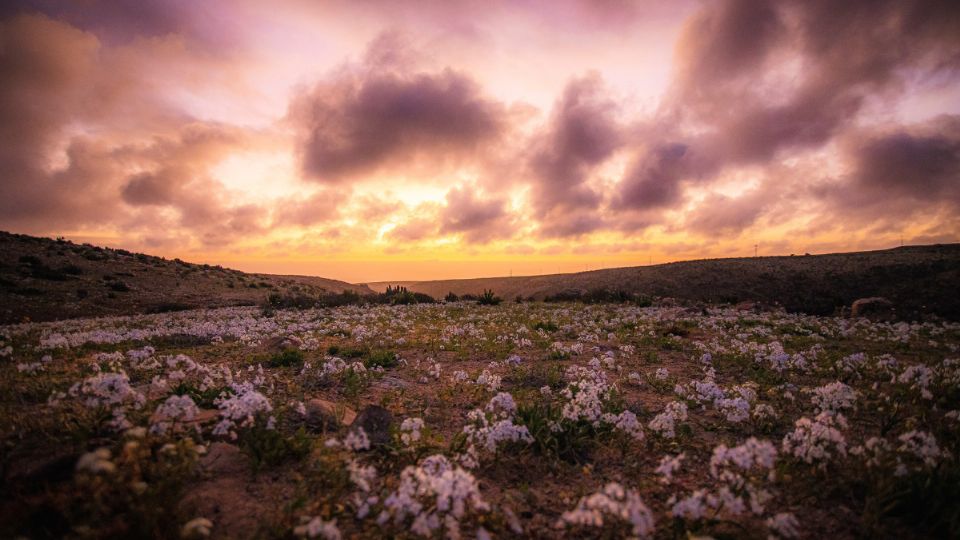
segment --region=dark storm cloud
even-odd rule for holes
[[[296,98],[291,106],[289,116],[302,133],[299,147],[304,174],[321,182],[335,183],[376,171],[387,165],[401,168],[415,165],[426,159],[432,168],[443,162],[455,162],[475,156],[482,148],[502,134],[506,126],[506,111],[500,104],[484,97],[478,84],[465,74],[451,69],[434,72],[421,72],[406,63],[406,56],[397,51],[403,46],[392,41],[375,40],[363,65],[346,67]]]

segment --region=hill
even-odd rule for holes
[[[20,322],[26,319],[38,321],[63,319],[86,316],[123,315],[211,307],[260,304],[272,293],[288,295],[301,294],[315,296],[346,291],[368,294],[373,292],[365,286],[317,277],[252,274],[216,266],[190,263],[126,251],[45,238],[0,232],[0,323]]]
[[[745,301],[757,301],[780,304],[788,310],[822,315],[834,313],[861,297],[882,296],[892,300],[903,317],[932,313],[955,320],[960,318],[960,244],[901,247],[887,250],[817,255],[713,259],[552,275],[427,281],[389,282],[442,299],[449,292],[459,295],[478,294],[488,288],[507,300],[519,297],[541,299],[559,296],[570,298],[602,289],[640,295],[709,302],[734,303]],[[373,290],[382,290],[388,283],[368,283]]]

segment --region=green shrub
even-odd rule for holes
[[[272,368],[288,367],[295,366],[299,367],[303,364],[304,358],[301,351],[293,349],[286,349],[275,354],[268,360],[267,365]]]
[[[527,427],[534,441],[529,448],[537,454],[552,459],[557,459],[572,463],[584,463],[597,442],[597,438],[601,431],[610,431],[605,428],[595,428],[588,422],[583,421],[573,422],[563,418],[560,405],[545,400],[532,403],[520,405],[516,412],[517,422]],[[562,427],[559,431],[553,428],[558,424]]]
[[[350,359],[363,357],[369,353],[368,349],[364,347],[356,347],[332,345],[327,348],[328,354],[344,359]]]
[[[173,394],[180,395],[186,395],[190,397],[198,407],[205,408],[214,408],[216,405],[215,401],[223,394],[233,394],[233,390],[229,387],[214,387],[201,390],[189,383],[181,382],[178,386],[173,389]]]
[[[393,352],[388,350],[378,350],[370,353],[364,361],[364,365],[368,368],[380,367],[383,368],[390,368],[395,367],[398,363],[397,355]]]
[[[238,441],[241,450],[249,456],[252,470],[255,474],[264,468],[277,466],[290,461],[301,460],[309,454],[311,447],[311,441],[304,428],[300,428],[291,435],[286,436],[277,429],[268,429],[263,419],[258,419],[257,423],[251,428],[240,430]]]
[[[552,321],[537,321],[533,326],[533,330],[543,330],[547,332],[554,332],[559,329],[558,325]]]

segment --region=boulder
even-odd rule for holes
[[[332,430],[345,425],[350,425],[355,422],[357,415],[351,408],[341,404],[337,404],[326,400],[316,398],[308,401],[304,404],[306,412],[305,418],[305,422],[308,428],[315,431]]]
[[[874,321],[892,321],[895,317],[895,309],[893,303],[887,299],[882,297],[871,297],[855,300],[851,306],[850,313],[851,317],[864,317]]]
[[[352,428],[361,427],[365,432],[370,442],[371,446],[380,446],[388,444],[391,439],[391,428],[393,424],[393,419],[392,415],[389,411],[382,407],[374,405],[367,405],[360,413],[351,425]]]

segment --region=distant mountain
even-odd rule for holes
[[[425,281],[382,282],[367,284],[375,290],[381,290],[389,284],[405,286],[410,290],[441,298],[450,292],[458,295],[479,294],[488,288],[508,301],[518,296],[542,299],[555,296],[574,297],[602,289],[609,291],[697,301],[735,303],[752,300],[780,304],[788,310],[816,314],[832,314],[860,297],[883,296],[893,301],[902,317],[908,318],[930,313],[960,321],[960,244],[899,247],[887,250],[819,255],[713,259],[555,275]]]
[[[315,296],[346,291],[368,294],[374,292],[365,286],[320,277],[253,274],[211,265],[195,264],[132,252],[25,235],[0,232],[0,323],[11,323],[26,320],[52,320],[88,316],[121,315],[197,308],[261,304],[272,293],[291,295],[303,294]]]

